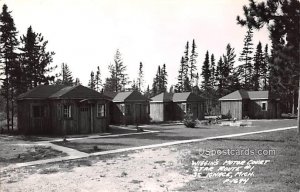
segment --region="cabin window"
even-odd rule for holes
[[[124,104],[120,104],[120,109],[123,115],[125,114],[125,108]]]
[[[33,117],[35,118],[44,117],[44,107],[42,106],[33,106]]]
[[[105,117],[105,104],[98,104],[97,107],[97,117]]]
[[[72,117],[71,113],[72,115],[71,111],[72,113],[71,109],[72,111],[71,105],[64,105],[63,108],[63,117],[66,118],[70,118]]]
[[[125,113],[126,117],[128,115],[130,115],[130,105],[125,105]]]
[[[267,102],[262,102],[261,105],[262,111],[267,111]]]
[[[182,111],[185,113],[186,113],[186,104],[184,103],[182,103],[181,106]]]

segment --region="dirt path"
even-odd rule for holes
[[[38,173],[32,174],[26,169],[21,169],[12,173],[16,177],[7,177],[1,178],[2,192],[20,191],[24,192],[29,191],[106,191],[112,192],[117,191],[173,191],[180,187],[193,178],[192,176],[180,172],[179,169],[182,165],[178,159],[179,152],[172,148],[161,148],[159,149],[148,149],[135,153],[121,156],[113,159],[101,160],[89,167],[77,167],[69,171],[61,171],[48,174],[40,174]],[[59,169],[59,164],[55,164],[48,169],[52,170]]]

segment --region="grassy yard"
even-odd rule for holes
[[[197,162],[205,161],[212,162],[218,159],[220,163],[219,165],[227,160],[238,161],[244,161],[248,162],[251,160],[257,161],[258,160],[267,160],[271,161],[263,165],[254,165],[253,171],[255,176],[251,176],[246,184],[223,183],[226,178],[222,178],[214,177],[208,178],[208,171],[199,171],[199,176],[185,185],[184,187],[179,189],[181,191],[245,191],[249,192],[268,191],[276,191],[280,192],[287,191],[300,191],[300,137],[295,129],[286,131],[258,134],[240,137],[236,137],[224,139],[219,139],[185,145],[180,145],[177,149],[182,153],[181,160],[184,166],[184,170],[190,174],[193,174],[193,170],[195,167],[195,163],[192,167],[192,161]],[[226,154],[220,155],[211,155],[209,156],[203,155],[201,149],[205,149],[205,151],[234,149],[239,151],[243,150],[252,149],[257,150],[261,149],[266,151],[271,150],[271,151],[275,150],[276,154],[264,155],[255,154],[251,155],[230,155]],[[215,166],[214,170],[219,167],[221,166]]]
[[[44,159],[48,159],[56,157],[66,156],[66,154],[56,150],[52,149],[51,147],[34,145],[31,141],[26,141],[22,139],[19,139],[22,137],[6,136],[0,136],[0,155],[1,153],[0,160],[0,167],[3,167],[12,164],[25,162],[39,160]]]

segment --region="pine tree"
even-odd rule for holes
[[[264,64],[264,57],[263,55],[262,46],[261,42],[259,42],[256,48],[256,51],[253,59],[254,61],[254,65],[253,80],[254,85],[253,90],[256,91],[260,90],[260,79],[261,81],[262,68]]]
[[[223,71],[224,63],[222,59],[222,58],[221,56],[217,64],[215,76],[216,76],[216,83],[217,89],[217,93],[219,97],[221,97],[224,95],[223,91],[224,93],[223,87],[224,89],[224,78]]]
[[[190,61],[189,70],[190,75],[191,85],[193,85],[196,77],[196,70],[197,72],[196,61],[197,63],[196,59],[198,55],[196,51],[197,45],[196,47],[195,41],[193,38],[191,53],[189,61]]]
[[[210,80],[212,88],[214,89],[216,84],[215,75],[215,69],[216,71],[215,66],[215,59],[214,54],[211,54],[210,63],[210,69],[209,67],[210,73]]]
[[[94,90],[95,90],[95,79],[94,75],[95,77],[93,70],[90,75],[90,81],[89,79],[88,87]]]
[[[267,45],[266,43],[263,55],[263,61],[261,67],[261,77],[263,82],[262,89],[264,90],[268,90],[269,86],[269,73],[270,69],[269,62],[270,57],[269,59],[268,47],[268,43]]]
[[[226,55],[223,56],[224,60],[224,64],[222,73],[223,73],[224,80],[223,82],[225,94],[230,93],[236,90],[234,84],[235,84],[234,81],[236,80],[233,74],[234,72],[234,68],[235,58],[236,56],[234,48],[232,48],[230,44],[227,44],[226,49]]]
[[[41,33],[37,33],[33,32],[31,25],[27,30],[27,34],[22,36],[21,39],[22,47],[20,48],[21,52],[21,56],[20,60],[21,60],[23,66],[24,76],[26,76],[26,88],[29,89],[41,84],[48,84],[54,81],[55,76],[49,75],[53,70],[57,68],[57,66],[50,66],[53,60],[54,52],[48,52],[46,49],[48,42],[44,40],[44,38]]]
[[[75,83],[74,82],[73,78],[72,73],[69,68],[69,67],[66,63],[62,63],[62,84],[64,85],[71,86]]]
[[[99,92],[101,91],[103,85],[102,84],[101,73],[100,68],[101,67],[97,66],[97,70],[95,78],[95,90]]]
[[[181,58],[180,67],[178,72],[178,76],[177,78],[178,82],[175,87],[175,91],[178,92],[183,92],[184,90],[184,81],[186,77],[184,73],[185,69],[185,66],[184,57]]]
[[[203,79],[202,84],[202,89],[206,92],[208,92],[211,88],[211,75],[209,59],[209,52],[207,51],[205,55],[205,59],[202,67],[202,72],[201,74]]]
[[[143,91],[144,77],[143,66],[142,62],[140,62],[139,69],[138,77],[137,81],[138,87],[138,91],[141,92]]]
[[[139,91],[138,84],[139,83],[135,80],[133,80],[131,86],[131,90],[134,91]]]
[[[2,86],[2,93],[6,101],[6,109],[7,127],[8,131],[10,127],[10,105],[12,106],[11,110],[12,114],[11,120],[12,120],[11,124],[13,129],[14,104],[13,102],[17,93],[19,92],[18,88],[21,88],[17,85],[20,85],[21,77],[22,73],[21,72],[20,64],[18,61],[18,55],[16,50],[19,43],[17,39],[17,31],[15,26],[14,21],[11,15],[6,4],[4,4],[2,8],[2,12],[0,16],[0,30],[1,34],[0,39],[0,45],[1,63],[3,67],[4,71],[3,76],[4,74],[4,80]]]
[[[149,86],[148,84],[146,91],[144,92],[144,96],[148,98],[149,98],[153,95],[151,95],[151,91]]]
[[[120,51],[118,49],[114,57],[114,64],[110,64],[109,66],[110,76],[109,78],[106,78],[105,87],[103,88],[107,91],[116,91],[116,92],[125,90],[125,86],[129,83],[128,76],[128,75],[126,72],[127,67],[123,64],[123,62]]]
[[[161,81],[161,85],[160,92],[166,92],[167,90],[167,82],[168,84],[167,79],[168,74],[167,76],[166,66],[164,63],[163,66],[161,69],[160,75],[161,75],[160,79]]]
[[[253,88],[252,83],[252,81],[251,83],[252,77],[252,65],[251,60],[252,62],[252,55],[251,57],[252,51],[252,47],[253,45],[252,40],[253,34],[251,26],[248,30],[246,35],[244,39],[244,46],[241,54],[239,60],[240,61],[244,64],[242,64],[244,67],[244,72],[243,76],[244,76],[243,88],[248,90]]]

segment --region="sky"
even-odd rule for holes
[[[187,41],[191,42],[195,39],[198,54],[197,67],[200,75],[206,51],[215,55],[216,61],[223,54],[228,43],[234,48],[238,58],[243,47],[243,40],[247,29],[237,25],[236,16],[243,14],[242,9],[243,5],[248,5],[248,0],[25,0],[0,0],[1,5],[6,4],[11,12],[20,35],[25,34],[28,27],[32,26],[34,32],[42,33],[45,39],[49,41],[47,49],[56,53],[52,65],[60,66],[63,62],[68,64],[74,77],[78,77],[83,85],[87,85],[89,80],[91,71],[95,71],[99,65],[103,81],[108,75],[108,65],[113,62],[113,58],[117,48],[121,52],[124,64],[127,65],[127,72],[131,81],[137,77],[140,62],[144,64],[145,82],[145,87],[149,84],[151,89],[152,82],[157,70],[158,65],[166,64],[168,76],[168,85],[175,84],[180,64],[180,60],[183,55],[185,45]],[[254,48],[260,40],[264,45],[270,42],[266,28],[259,31],[254,30]]]

